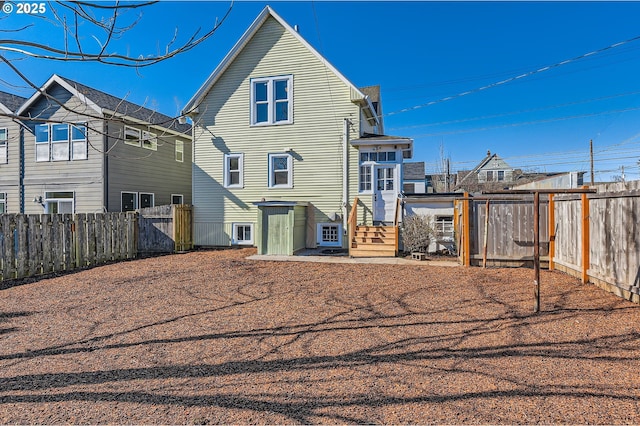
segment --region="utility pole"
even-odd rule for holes
[[[590,140],[590,168],[591,182],[591,186],[594,186],[594,166],[593,147],[593,142],[594,141]]]

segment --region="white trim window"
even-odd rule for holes
[[[317,242],[319,246],[328,247],[342,247],[342,224],[338,223],[317,223]]]
[[[7,200],[7,194],[5,193],[0,193],[0,214],[8,213],[7,212],[7,208],[6,204]]]
[[[175,160],[178,162],[184,162],[184,141],[179,140],[175,140]]]
[[[251,86],[251,125],[256,126],[264,125],[287,124],[293,123],[293,75],[286,75],[284,76],[261,78],[255,78],[250,80]]]
[[[139,208],[143,208],[154,207],[154,194],[152,193],[141,193],[143,192],[139,193],[139,202],[138,204]]]
[[[228,188],[243,188],[243,154],[241,153],[239,154],[225,154],[224,159],[224,186]]]
[[[74,191],[57,191],[55,192],[45,192],[45,198],[44,200],[46,213],[51,214],[70,214],[74,213]]]
[[[444,241],[454,241],[454,225],[453,216],[437,216],[435,219],[435,228],[436,234],[439,240]]]
[[[142,147],[150,150],[157,151],[158,143],[157,134],[146,131],[142,131]]]
[[[128,126],[125,125],[123,135],[124,143],[130,145],[140,147],[141,145],[141,130],[139,129]]]
[[[123,212],[136,210],[138,207],[138,192],[133,192],[121,191],[121,211]]]
[[[269,171],[268,188],[293,188],[293,167],[292,156],[289,154],[269,154]]]
[[[38,162],[46,162],[50,161],[49,132],[49,124],[39,124],[35,126],[36,160]]]
[[[88,159],[87,140],[87,127],[86,123],[76,123],[75,125],[71,125],[71,133],[72,155],[72,159],[75,160]]]
[[[88,156],[87,147],[87,127],[86,123],[77,123],[72,125],[61,123],[54,124],[39,124],[35,126],[36,160],[38,162],[81,160],[86,160]]]
[[[184,204],[184,196],[181,194],[171,194],[171,204],[178,204],[176,205]]]
[[[50,133],[51,141],[51,161],[67,161],[70,159],[69,140],[69,124],[52,124]]]
[[[7,164],[8,162],[8,129],[6,128],[0,128],[0,164]]]
[[[254,245],[254,227],[253,223],[232,223],[232,230],[233,234],[232,239],[232,245]]]

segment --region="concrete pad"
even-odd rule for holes
[[[291,256],[283,255],[254,255],[246,257],[250,260],[277,261],[300,262],[338,263],[355,264],[382,264],[435,266],[456,267],[461,265],[457,261],[437,260],[427,260],[423,261],[417,260],[413,260],[409,258],[389,257],[372,257],[352,258],[348,256],[330,256],[326,255],[322,256],[314,255],[295,255]]]

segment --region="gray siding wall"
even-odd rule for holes
[[[327,68],[317,57],[273,19],[270,17],[220,78],[199,107],[200,115],[195,117],[193,182],[194,226],[195,245],[230,245],[232,222],[256,223],[258,209],[252,204],[262,199],[310,202],[314,211],[311,215],[317,223],[329,221],[328,216],[335,212],[341,213],[343,164],[342,155],[343,123],[345,118],[351,119],[350,138],[358,138],[360,129],[359,107],[351,102],[351,89]],[[250,126],[250,79],[256,77],[269,77],[293,74],[293,124],[255,127]],[[291,148],[293,156],[293,189],[268,189],[268,153],[284,153],[285,148]],[[224,154],[244,153],[244,188],[224,188]],[[351,202],[357,193],[358,150],[349,146],[349,197]],[[315,231],[312,239],[307,239],[310,245],[315,241]]]
[[[126,125],[157,134],[158,140],[157,151],[123,143],[123,133],[125,124],[111,121],[107,123],[109,137],[108,141],[109,153],[107,160],[108,192],[108,211],[121,211],[121,191],[154,193],[154,202],[155,206],[171,204],[171,194],[182,194],[184,203],[191,204],[191,155],[192,145],[189,135],[182,137],[156,128],[135,124]],[[175,160],[175,147],[177,139],[184,142],[184,158],[182,163]]]
[[[103,146],[103,121],[90,116],[96,116],[97,112],[70,95],[66,90],[54,84],[49,93],[62,102],[68,109],[62,108],[58,104],[42,98],[28,111],[36,120],[26,123],[30,130],[24,132],[25,154],[25,214],[32,214],[43,213],[43,207],[33,201],[34,197],[43,196],[48,191],[75,191],[75,210],[77,214],[103,211],[103,187],[104,183],[102,174],[103,158],[102,150]],[[88,152],[86,160],[36,162],[35,135],[34,131],[36,124],[41,124],[43,120],[50,120],[56,122],[75,123],[88,122]]]
[[[0,116],[0,129],[7,129],[7,163],[0,163],[0,193],[4,193],[6,197],[6,213],[19,213],[19,159],[20,126],[8,118]]]

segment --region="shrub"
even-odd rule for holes
[[[403,231],[402,236],[405,252],[419,252],[426,253],[435,233],[431,216],[419,215],[413,215],[407,216],[403,219]]]

